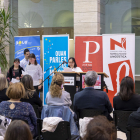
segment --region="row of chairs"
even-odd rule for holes
[[[123,132],[126,133],[127,139],[128,140],[138,140],[140,137],[140,128],[137,127],[127,126],[127,124],[129,116],[133,111],[126,111],[116,110],[114,111],[113,112],[113,118],[115,125],[117,129],[118,130]],[[79,113],[79,118],[90,117],[96,116],[98,115],[102,115],[102,111],[95,109],[82,109],[84,110],[80,110]]]
[[[140,136],[140,128],[134,127],[127,127],[127,123],[129,115],[133,112],[131,111],[124,111],[117,110],[113,111],[113,118],[115,125],[117,129],[118,130],[123,132],[126,133],[127,137],[128,140],[138,140]],[[61,122],[59,123],[57,128],[54,133],[49,132],[41,133],[40,129],[41,131],[42,125],[42,120],[40,119],[38,119],[38,125],[39,136],[41,136],[42,135],[44,140],[50,139],[48,140],[54,140],[59,137],[60,137],[61,140],[73,140],[77,137],[75,136],[71,136],[70,131],[70,126],[69,122]],[[97,109],[83,109],[79,111],[77,115],[79,117],[77,118],[91,117],[99,115],[102,115],[102,111]],[[38,110],[38,106],[33,106],[33,107],[38,118],[42,117]]]

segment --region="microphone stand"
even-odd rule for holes
[[[50,78],[49,77],[55,72],[52,72],[43,82],[42,80],[42,84],[41,82],[38,86],[42,85],[48,78],[48,89],[49,87],[49,80]],[[64,64],[64,62],[58,66],[55,71]]]

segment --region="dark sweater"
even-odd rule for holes
[[[140,106],[140,95],[138,94],[133,94],[131,99],[130,99],[127,101],[123,101],[120,97],[119,95],[113,98],[113,102],[114,110],[122,110],[126,111],[124,110],[129,111],[136,111]]]
[[[32,105],[38,105],[40,108],[42,106],[42,102],[37,93],[35,91],[32,98],[29,97],[29,99],[22,98],[21,101],[23,102],[27,102],[31,104]]]
[[[6,91],[7,89],[6,88],[0,91],[0,102],[10,100],[6,95]]]
[[[21,68],[19,64],[19,67],[18,72],[15,73],[14,70],[14,65],[11,67],[10,67],[9,71],[7,73],[7,79],[9,83],[12,79],[13,78],[19,77],[21,81],[21,77],[22,71],[24,71],[22,67]]]

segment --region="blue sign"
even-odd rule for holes
[[[69,35],[53,35],[49,36],[50,35],[46,36],[42,36],[44,52],[44,57],[43,61],[44,67],[44,79],[45,79],[53,72],[55,68],[59,67],[63,62],[64,61],[68,62],[69,54],[68,49],[69,51],[68,45],[69,47]],[[43,92],[44,96],[43,95],[44,99],[44,104],[46,104],[45,101],[46,95],[49,89],[48,86],[48,79],[44,82],[44,94]],[[68,67],[68,64],[64,64],[56,71],[59,72],[64,70],[64,67]],[[51,84],[52,76],[55,74],[52,74],[49,78],[50,78],[49,81],[49,85]],[[48,69],[50,70],[47,70]]]
[[[18,37],[14,37],[15,43],[15,58],[19,58],[20,60],[21,61],[24,57],[24,51],[25,49],[29,49],[30,53],[34,53],[36,57],[37,63],[40,64],[40,36],[17,36]]]

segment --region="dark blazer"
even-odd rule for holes
[[[98,109],[102,110],[104,115],[109,119],[110,119],[110,113],[111,113],[113,109],[112,110],[112,106],[107,95],[104,91],[95,90],[94,88],[85,88],[85,89],[75,94],[74,99],[73,106],[74,104],[74,111],[76,112],[80,109],[84,109],[91,108]]]
[[[138,127],[140,128],[140,108],[138,108],[138,110],[131,113],[128,119],[127,125],[129,126]]]
[[[31,104],[32,105],[39,105],[37,106],[42,107],[42,102],[37,93],[35,92],[34,91],[33,97],[28,99],[24,99],[23,97],[21,100],[23,102],[27,102]]]
[[[6,91],[7,89],[6,88],[0,91],[0,102],[10,100],[6,95]]]
[[[121,110],[132,111],[136,111],[140,106],[140,95],[138,94],[133,94],[131,99],[127,101],[123,101],[120,97],[119,95],[114,97],[113,100],[114,111],[115,110]]]
[[[12,80],[13,76],[12,70],[14,69],[14,65],[11,67],[10,68],[7,74],[7,79],[9,83],[11,80]],[[19,64],[19,72],[18,76],[20,77],[20,81],[21,79],[22,69],[24,72],[24,70]]]

